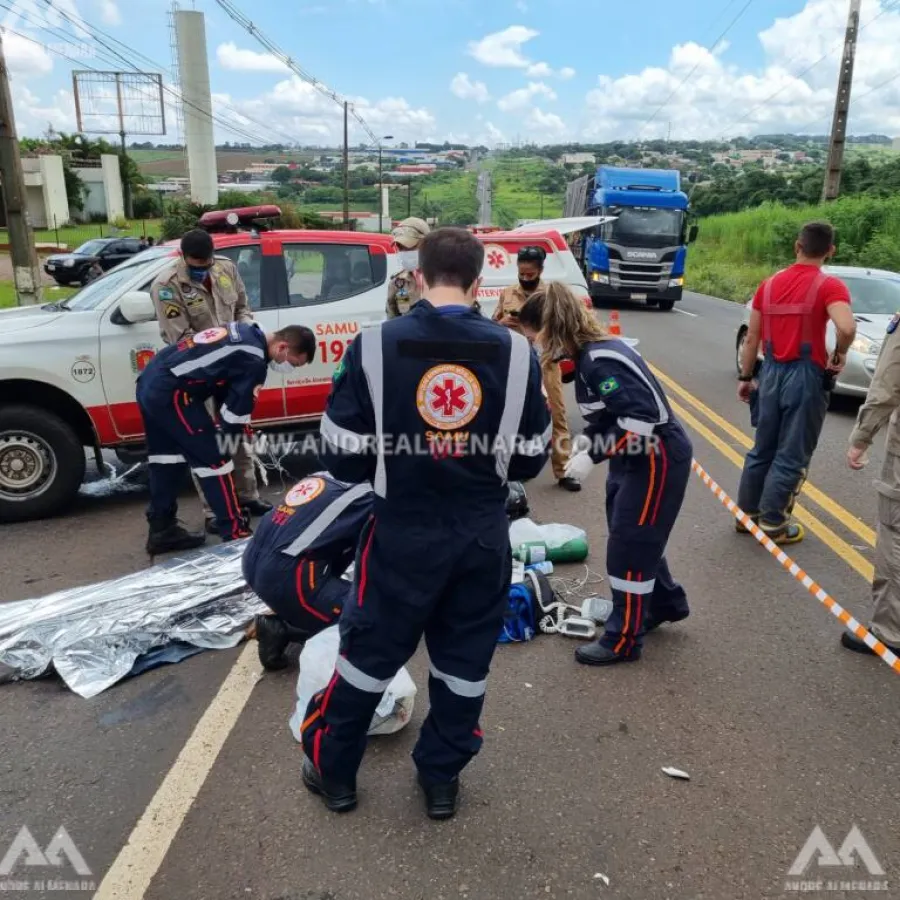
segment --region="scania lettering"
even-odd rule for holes
[[[676,170],[634,169],[600,166],[594,175],[585,175],[567,186],[565,216],[609,216],[610,220],[595,228],[582,232],[574,248],[593,301],[639,300],[669,311],[682,296],[687,245],[697,237],[697,226],[689,224],[689,199],[680,189],[680,173]]]

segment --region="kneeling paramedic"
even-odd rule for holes
[[[755,445],[746,456],[738,494],[738,505],[777,544],[790,544],[804,539],[804,528],[791,520],[794,503],[802,487],[825,420],[831,386],[846,362],[846,354],[855,338],[856,328],[846,284],[821,269],[834,253],[834,232],[830,224],[816,221],[803,227],[795,244],[796,263],[761,283],[754,297],[749,325],[742,354],[738,398],[749,403],[753,393],[754,371],[761,344],[765,356],[758,382]],[[829,320],[835,324],[836,346],[830,360],[826,347],[826,331]],[[738,532],[747,531],[738,523]]]
[[[579,443],[590,445],[571,458],[567,473],[581,480],[589,475],[597,462],[610,461],[606,489],[606,512],[608,525],[607,568],[614,607],[599,641],[579,647],[575,655],[579,663],[601,666],[640,659],[644,634],[665,622],[680,622],[690,614],[685,592],[672,578],[663,552],[682,505],[691,469],[692,445],[670,408],[665,395],[641,356],[622,340],[611,338],[603,327],[564,284],[551,283],[533,295],[520,310],[519,320],[525,335],[539,342],[552,359],[574,358],[576,367],[576,399],[588,424]]]
[[[292,325],[268,335],[255,324],[233,323],[227,327],[214,327],[163,348],[151,361],[137,380],[137,401],[145,424],[150,480],[150,502],[147,514],[150,530],[146,549],[151,555],[201,546],[205,540],[204,533],[190,533],[177,522],[177,498],[185,462],[199,479],[224,541],[249,536],[248,521],[239,504],[232,475],[234,467],[223,438],[227,434],[236,440],[248,429],[256,396],[270,368],[278,371],[301,366],[313,359],[316,341],[310,329]],[[220,405],[220,425],[215,424],[205,404],[210,398]]]
[[[256,625],[260,661],[267,670],[282,669],[287,663],[283,652],[291,641],[302,642],[336,622],[351,591],[351,583],[341,577],[353,560],[361,532],[372,512],[372,488],[368,483],[352,485],[340,482],[323,471],[303,479],[289,491],[280,505],[261,519],[245,550],[242,563],[245,580],[258,596],[276,614],[257,616]]]
[[[303,781],[332,811],[343,812],[356,806],[356,780],[373,714],[393,677],[413,654],[424,634],[430,660],[430,708],[413,755],[430,818],[450,818],[457,809],[460,772],[479,751],[483,738],[479,723],[490,665],[501,630],[511,581],[507,481],[536,478],[546,460],[550,438],[550,415],[541,391],[540,365],[525,338],[493,323],[472,309],[484,258],[483,244],[466,230],[445,227],[429,234],[421,245],[418,277],[424,282],[423,299],[405,315],[363,332],[350,347],[336,379],[322,423],[323,461],[335,477],[352,482],[370,481],[374,488],[374,512],[360,539],[353,592],[340,620],[341,650],[331,682],[310,704],[303,731]]]

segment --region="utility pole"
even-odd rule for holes
[[[125,218],[132,219],[133,213],[131,187],[128,177],[128,161],[122,88],[122,74],[117,72],[116,77],[117,105],[120,126],[121,158],[121,173],[123,193],[123,202]]]
[[[39,262],[27,210],[26,193],[21,159],[14,117],[7,65],[0,33],[0,179],[5,206],[17,301],[18,305],[37,304],[41,302],[41,278]]]
[[[349,163],[348,122],[349,104],[345,100],[343,104],[344,110],[344,141],[343,154],[344,176],[344,230],[350,230],[349,215]]]
[[[861,0],[851,0],[839,76],[822,199],[825,202],[836,199],[839,193],[850,103],[853,71],[860,13]]]

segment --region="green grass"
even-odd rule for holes
[[[7,308],[11,308],[17,306],[17,298],[15,289],[15,285],[13,281],[0,281],[0,309]],[[79,289],[68,287],[49,287],[45,286],[43,292],[43,298],[44,302],[51,302],[64,299],[74,294]]]
[[[900,272],[900,196],[885,198],[853,196],[826,205],[788,207],[778,204],[768,204],[738,213],[704,218],[700,223],[700,237],[687,254],[686,287],[691,290],[739,302],[748,300],[762,279],[793,261],[793,244],[803,223],[816,219],[829,221],[835,226],[838,244],[835,264],[867,266]]]
[[[57,230],[51,229],[39,229],[34,231],[34,239],[36,243],[56,244],[58,234],[59,243],[72,249],[89,240],[104,237],[111,237],[114,226],[106,223],[101,224],[86,223],[78,225],[62,227]],[[143,237],[145,230],[148,236],[159,237],[162,220],[154,219],[130,221],[125,228],[117,231],[117,236]],[[0,243],[8,243],[8,233],[6,229],[0,229]]]
[[[494,224],[512,228],[519,219],[555,218],[563,215],[564,185],[559,190],[541,192],[541,182],[550,174],[555,174],[560,171],[547,160],[542,158],[522,158],[506,157],[490,162],[488,167],[492,175]]]
[[[144,163],[153,162],[183,158],[183,151],[175,150],[128,150],[128,155],[139,164]]]

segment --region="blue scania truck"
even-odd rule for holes
[[[615,220],[581,233],[574,251],[582,267],[593,302],[622,300],[643,301],[668,312],[682,296],[687,245],[696,239],[698,226],[689,224],[689,199],[680,189],[680,171],[599,166],[594,175],[585,175],[567,185],[564,216],[614,216]]]

